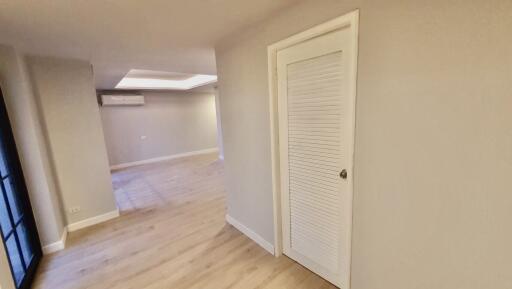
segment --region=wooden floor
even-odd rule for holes
[[[226,207],[225,202],[226,196],[223,178],[223,164],[216,159],[216,155],[210,154],[120,170],[113,173],[113,182],[118,205],[121,210],[121,216],[114,220],[69,234],[66,249],[44,257],[33,288],[48,289],[86,288],[91,289],[127,289],[236,288],[298,288],[309,289],[334,287],[322,279],[286,257],[275,258],[244,235],[225,222]]]

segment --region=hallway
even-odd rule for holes
[[[335,288],[322,279],[286,257],[275,258],[237,230],[225,222],[225,190],[223,180],[223,166],[214,153],[130,168],[113,172],[113,182],[117,201],[122,217],[102,224],[69,234],[66,249],[43,258],[34,287],[38,289],[111,289],[216,288],[311,288]]]

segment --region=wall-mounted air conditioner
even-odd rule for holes
[[[102,106],[137,106],[144,105],[145,103],[144,96],[142,95],[101,95],[101,100]]]

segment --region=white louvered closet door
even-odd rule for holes
[[[283,249],[285,254],[341,288],[347,288],[350,259],[350,249],[351,205],[352,199],[350,190],[351,186],[354,100],[351,96],[352,72],[349,59],[353,56],[347,31],[338,30],[282,50],[277,53],[279,130],[283,227]],[[342,170],[348,174],[347,178],[342,177]]]

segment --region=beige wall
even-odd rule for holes
[[[25,59],[12,48],[0,45],[0,80],[11,124],[24,174],[42,245],[47,245],[60,240],[64,229],[65,223],[64,217],[61,213],[61,206],[52,171],[51,164],[40,121],[36,103],[26,68]]]
[[[217,130],[217,144],[219,151],[219,157],[220,159],[224,159],[222,136],[221,112],[220,107],[220,95],[217,88],[214,89],[215,101],[216,116]]]
[[[148,92],[143,92],[146,102],[144,106],[107,106],[101,107],[101,115],[110,164],[114,165],[201,150],[216,148],[216,126],[215,99],[213,93],[185,92]],[[143,135],[146,139],[140,139]]]
[[[58,187],[61,193],[63,206],[68,225],[80,221],[116,210],[107,156],[95,90],[91,65],[87,62],[75,60],[63,60],[39,57],[29,57],[29,66],[35,94],[42,114],[42,118],[54,165]],[[69,213],[71,207],[80,207],[81,211],[75,214]]]
[[[273,242],[271,171],[266,47],[270,44],[360,7],[360,29],[356,137],[352,289],[359,289],[455,289],[512,288],[510,273],[512,266],[512,232],[510,228],[512,217],[512,99],[512,2],[507,0],[479,1],[359,1],[312,0],[305,1],[221,44],[217,50],[217,59],[224,140],[226,174],[228,179],[228,212],[268,241]]]

